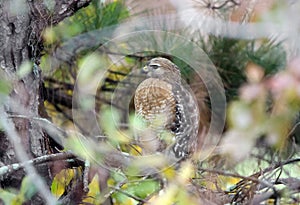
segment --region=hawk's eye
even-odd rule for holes
[[[150,64],[151,68],[153,69],[157,69],[161,66],[158,64]]]

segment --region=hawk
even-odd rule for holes
[[[184,83],[181,78],[180,70],[176,65],[166,58],[159,57],[151,59],[143,68],[142,71],[148,77],[139,84],[135,92],[134,99],[134,103],[136,115],[144,121],[146,125],[145,131],[140,135],[154,135],[152,139],[152,151],[158,152],[162,152],[176,159],[183,159],[188,157],[196,150],[198,138],[197,139],[199,124],[199,112],[196,100],[191,90]],[[165,132],[170,133],[172,140],[170,141],[162,139]],[[145,139],[141,136],[139,137]]]

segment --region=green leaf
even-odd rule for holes
[[[18,71],[17,70],[17,74],[19,78],[23,78],[24,77],[32,71],[33,66],[31,62],[30,61],[26,61],[22,63]]]
[[[149,180],[145,180],[140,182],[132,183],[134,184],[129,184],[128,187],[126,191],[127,191],[135,195],[136,196],[141,198],[145,198],[150,195],[159,190],[160,186],[158,182],[154,180],[150,179]]]
[[[29,176],[28,178],[27,176],[23,178],[21,186],[20,193],[21,198],[28,199],[28,200],[32,198],[33,195],[37,193],[37,189],[35,185],[29,178]]]
[[[5,94],[5,95],[9,94],[12,88],[11,89],[11,85],[8,81],[1,79],[0,82],[0,94]]]
[[[5,205],[12,204],[13,200],[18,196],[16,194],[2,189],[0,189],[0,195],[1,201],[2,199]]]
[[[248,104],[240,101],[235,101],[231,103],[228,109],[228,122],[231,127],[238,129],[245,129],[249,128],[252,124],[254,120],[252,114],[252,113]]]

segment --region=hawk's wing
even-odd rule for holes
[[[172,132],[175,134],[175,141],[172,146],[172,150],[176,158],[185,158],[191,153],[196,150],[197,144],[197,139],[199,124],[199,111],[195,97],[192,91],[188,87],[181,84],[173,84],[173,92],[175,96],[176,102],[176,117],[171,127]]]

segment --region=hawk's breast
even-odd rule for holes
[[[156,128],[165,128],[173,122],[175,118],[176,108],[176,100],[173,93],[172,89],[172,85],[162,80],[154,78],[150,78],[143,81],[138,87],[135,93],[134,100],[136,114],[146,121],[151,127]]]

